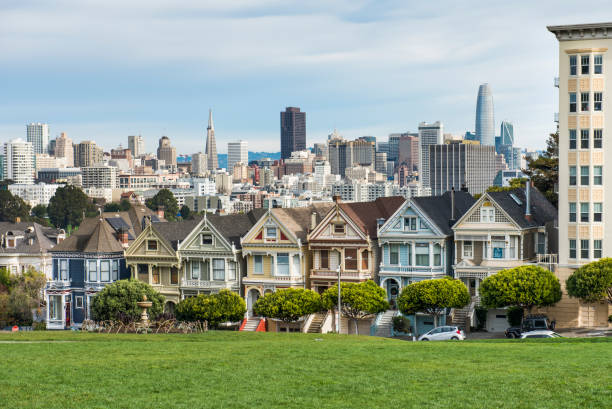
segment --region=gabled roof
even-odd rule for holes
[[[112,212],[105,212],[102,214],[103,218],[108,219],[112,227],[116,230],[116,226],[123,225],[117,220],[120,219],[128,226],[128,238],[130,242],[140,235],[145,225],[143,220],[145,217],[149,218],[154,222],[162,222],[166,220],[159,218],[155,212],[143,205],[134,203],[128,211]],[[109,219],[115,219],[112,221]]]
[[[277,219],[299,239],[304,243],[306,242],[308,233],[312,226],[312,213],[316,214],[316,223],[318,224],[332,208],[335,205],[332,203],[318,203],[306,207],[294,208],[276,208],[272,209],[272,212]]]
[[[526,206],[526,196],[525,189],[518,188],[509,191],[493,192],[487,192],[488,197],[500,206],[512,219],[517,224],[522,228],[526,228],[542,226],[549,222],[556,220],[558,211],[545,197],[536,187],[530,187],[530,207],[532,216],[530,221],[525,218]],[[520,204],[511,196],[513,195],[521,202]]]
[[[415,197],[410,200],[419,208],[419,210],[423,213],[432,221],[433,221],[442,233],[446,235],[452,234],[451,224],[450,223],[452,215],[451,210],[452,196],[452,192],[449,191],[440,196],[419,197]],[[459,220],[471,207],[476,201],[470,193],[462,191],[454,191],[455,210],[454,221]]]
[[[17,240],[16,247],[6,248],[4,239],[0,243],[0,254],[9,254],[13,253],[26,254],[31,254],[44,252],[48,251],[54,247],[59,234],[63,234],[63,230],[44,226],[34,222],[21,222],[17,223],[9,222],[0,222],[0,236],[5,237],[10,232],[15,236],[21,236],[24,238]]]
[[[391,197],[382,197],[370,202],[339,203],[340,208],[344,211],[363,232],[368,234],[372,238],[377,239],[377,227],[378,219],[388,219],[405,201],[404,197],[396,196]]]
[[[234,244],[236,248],[241,248],[240,238],[246,234],[268,210],[259,208],[258,209],[254,209],[245,214],[219,215],[207,215],[207,219],[215,228],[230,244]]]
[[[99,253],[106,253],[123,252],[123,247],[116,237],[113,229],[103,218],[97,217],[91,217],[84,220],[76,231],[71,234],[71,236],[54,247],[50,252],[76,252]]]
[[[157,233],[171,244],[173,249],[177,251],[179,242],[182,242],[193,230],[200,222],[204,216],[197,215],[194,219],[188,220],[169,222],[158,222],[152,223],[152,227]]]

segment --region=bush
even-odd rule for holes
[[[32,310],[41,306],[42,300],[42,290],[46,282],[45,275],[30,267],[26,272],[14,276],[4,269],[0,269],[0,327],[11,325],[30,326],[33,321]]]
[[[45,331],[46,329],[46,322],[44,321],[40,321],[38,322],[34,322],[32,326],[34,331]]]
[[[117,320],[125,323],[137,320],[141,317],[142,310],[136,303],[142,301],[145,294],[147,296],[147,300],[152,302],[152,307],[147,310],[150,317],[155,317],[163,312],[165,297],[156,291],[153,287],[146,283],[136,280],[120,280],[107,286],[93,298],[91,308],[92,318],[94,321]]]
[[[477,329],[481,330],[485,327],[486,323],[488,310],[486,308],[482,307],[477,307],[475,311],[477,320]]]
[[[566,288],[570,297],[578,298],[585,303],[593,303],[601,301],[606,301],[612,304],[612,258],[604,258],[599,260],[585,265],[574,271],[566,281]]]
[[[258,299],[254,306],[255,315],[278,319],[284,322],[294,322],[306,315],[315,313],[322,309],[321,296],[317,293],[311,290],[305,289],[289,288],[267,294],[263,297]]]
[[[393,324],[393,329],[395,332],[406,333],[410,333],[411,331],[411,324],[409,319],[401,315],[399,315],[394,317],[392,322]]]
[[[184,321],[206,321],[210,328],[216,328],[222,323],[239,321],[243,319],[246,312],[246,305],[244,301],[238,294],[234,293],[226,289],[222,289],[219,293],[210,295],[202,294],[182,300],[176,307],[175,311],[177,319]]]
[[[524,312],[524,308],[516,306],[511,306],[513,307],[509,307],[506,313],[507,319],[511,327],[518,327],[521,325]]]

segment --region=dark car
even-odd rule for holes
[[[528,315],[523,318],[522,322],[520,327],[512,327],[508,328],[505,332],[506,337],[511,338],[520,338],[522,333],[531,331],[544,330],[554,330],[555,326],[555,322],[553,320],[551,323],[546,315],[540,314],[534,314],[532,315]]]

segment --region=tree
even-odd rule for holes
[[[524,171],[532,180],[536,188],[557,208],[558,202],[558,195],[555,191],[555,186],[558,182],[559,162],[558,149],[559,135],[558,131],[550,135],[547,141],[547,148],[545,152],[536,159],[527,158],[527,167]]]
[[[46,277],[41,273],[32,268],[21,274],[16,275],[12,275],[4,268],[0,270],[0,327],[8,325],[31,325],[33,321],[32,314],[33,309],[41,307],[42,303],[42,290],[46,282]]]
[[[510,180],[510,185],[508,186],[503,187],[499,186],[491,186],[487,188],[487,192],[493,192],[510,191],[518,188],[519,189],[523,188],[524,190],[527,179],[525,178],[514,178]]]
[[[122,199],[119,204],[119,210],[122,211],[127,211],[131,209],[133,207],[128,199]]]
[[[578,298],[585,303],[593,303],[602,301],[606,301],[612,305],[612,258],[603,258],[598,261],[592,262],[581,267],[572,273],[566,281],[566,288],[570,297]]]
[[[437,328],[439,317],[444,314],[446,308],[462,308],[469,304],[470,300],[470,296],[466,286],[459,280],[453,279],[449,277],[445,277],[440,279],[432,279],[415,282],[404,287],[398,299],[398,308],[404,314],[414,314],[421,312],[434,316],[434,324]]]
[[[258,299],[254,306],[254,311],[256,315],[280,320],[287,323],[296,321],[305,315],[312,314],[322,309],[321,296],[317,293],[311,290],[306,289],[288,288],[267,294],[263,297]]]
[[[176,199],[171,191],[167,189],[161,189],[156,195],[149,199],[145,201],[146,206],[152,210],[156,211],[163,207],[165,214],[165,219],[172,221],[176,219],[176,216],[179,210],[178,205]]]
[[[119,203],[112,202],[104,205],[104,212],[118,212],[120,211],[120,207]]]
[[[38,204],[31,209],[31,212],[34,217],[42,219],[46,217],[47,215],[47,207],[41,204]]]
[[[48,208],[48,212],[49,218],[52,224],[59,228],[66,228],[69,226],[75,227],[80,225],[83,220],[83,215],[91,217],[96,215],[96,211],[95,207],[86,194],[78,187],[70,185],[57,188],[55,195],[50,200]]]
[[[192,219],[193,217],[193,213],[192,215],[191,210],[188,206],[184,205],[180,208],[180,213],[183,220],[185,220]]]
[[[354,322],[356,332],[358,335],[358,320],[363,319],[371,315],[377,314],[386,310],[389,308],[389,304],[386,300],[386,293],[384,289],[377,285],[373,281],[369,280],[361,283],[341,283],[341,312]],[[322,296],[322,301],[324,308],[333,309],[337,304],[338,287],[337,285],[326,290]]]
[[[15,222],[19,218],[23,221],[28,220],[30,213],[30,206],[19,197],[14,195],[8,190],[0,190],[0,221]]]
[[[117,320],[128,322],[138,320],[143,310],[136,303],[143,300],[143,296],[147,295],[147,300],[152,302],[152,307],[148,309],[148,314],[153,317],[157,316],[163,312],[165,297],[148,284],[137,280],[120,280],[108,285],[93,298],[91,309],[93,319],[97,321],[112,320]]]
[[[559,301],[562,295],[559,281],[552,272],[539,266],[531,265],[526,265],[503,270],[484,279],[480,287],[481,303],[488,308],[500,308],[512,306],[517,306],[531,310],[534,306],[541,307],[553,305]]]
[[[183,300],[177,305],[176,312],[178,319],[188,321],[206,321],[211,328],[217,328],[221,323],[228,322],[234,322],[242,320],[246,311],[246,305],[243,299],[237,294],[226,289],[222,289],[218,293],[209,295],[203,294]]]

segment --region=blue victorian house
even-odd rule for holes
[[[452,267],[454,260],[453,232],[451,226],[471,207],[475,200],[470,194],[464,191],[450,191],[440,196],[422,197],[415,197],[408,200],[378,229],[378,244],[381,249],[381,260],[379,270],[379,284],[386,290],[388,299],[394,309],[396,305],[396,300],[404,286],[418,281],[453,276]],[[433,328],[434,320],[432,316],[418,314],[411,318],[412,326],[416,325],[417,334],[421,334]]]

